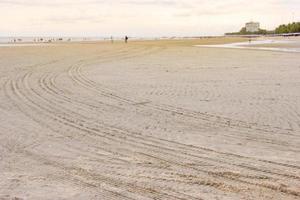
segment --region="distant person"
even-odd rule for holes
[[[249,42],[250,44],[252,40],[250,39],[252,38],[249,38]]]
[[[111,37],[110,40],[111,38],[111,43],[113,43],[114,42],[113,37],[112,35]]]
[[[128,43],[128,38],[129,40],[128,36],[125,36],[125,43]]]

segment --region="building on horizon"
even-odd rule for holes
[[[253,21],[246,23],[246,27],[245,25],[246,29],[246,31],[249,32],[253,33],[254,32],[258,32],[260,28],[260,23],[258,22],[251,22]]]

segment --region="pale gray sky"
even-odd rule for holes
[[[0,0],[0,36],[108,36],[110,35],[121,36],[125,34],[133,36],[176,36],[211,35],[218,35],[228,32],[238,31],[243,26],[245,22],[252,20],[261,22],[262,28],[271,29],[282,23],[287,23],[293,21],[300,21],[300,0],[189,0]]]

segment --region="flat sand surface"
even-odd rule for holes
[[[15,199],[27,200],[54,199],[124,199],[147,200],[151,199],[210,200],[260,200],[264,199],[289,200],[300,199],[300,53],[277,52],[257,50],[195,47],[195,45],[218,44],[244,41],[240,38],[131,42],[126,45],[122,43],[75,43],[46,46],[0,47],[0,200]]]

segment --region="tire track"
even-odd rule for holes
[[[101,129],[86,127],[84,126],[84,122],[80,120],[85,118],[79,114],[80,119],[76,119],[70,120],[72,117],[67,115],[65,112],[64,115],[58,115],[56,114],[60,112],[55,112],[56,117],[59,117],[64,120],[64,124],[66,125],[73,126],[73,127],[90,134],[90,133],[94,133],[94,134],[99,136],[99,133],[101,133]],[[252,185],[257,185],[257,183],[252,183],[248,181],[241,180],[238,178],[234,177],[230,177],[226,174],[223,174],[215,173],[205,170],[193,167],[188,168],[193,169],[199,172],[207,173],[208,175],[221,178],[220,177],[231,180],[240,182],[241,183]],[[149,155],[154,157],[156,157],[155,158],[168,163],[182,167],[187,167],[187,166],[176,162],[172,160],[170,161],[169,159],[165,160],[165,158],[157,157],[157,155]],[[278,188],[268,185],[260,185],[261,186],[278,191]],[[50,111],[59,105],[47,110],[40,105],[38,106],[50,113],[52,112]],[[288,190],[282,190],[284,193],[284,191],[289,194],[297,194],[292,191]],[[167,155],[171,156],[175,156],[174,160],[178,159],[179,157],[180,156],[176,155],[170,153]],[[132,141],[131,145],[130,146],[134,145],[137,147],[139,146],[135,144],[139,141]],[[109,133],[106,133],[106,135],[101,135],[101,137],[105,137],[107,138]],[[28,88],[31,88],[26,84],[26,80],[25,79],[25,84],[21,84],[24,85]],[[156,150],[155,154],[161,152],[161,148],[160,150]],[[116,140],[116,138],[108,138],[111,140]],[[23,76],[23,82],[25,77],[29,78],[26,74],[24,78]],[[74,117],[75,113],[72,113],[72,116]],[[141,146],[140,148],[145,148],[145,146]],[[130,141],[128,140],[130,139],[126,138],[127,142]],[[186,159],[183,157],[179,159]],[[53,102],[51,103],[50,101],[50,105],[54,103]],[[79,124],[79,127],[76,125],[77,124]],[[121,143],[122,141],[123,137],[122,139],[121,137]],[[60,116],[64,116],[65,117],[60,117]],[[112,134],[116,134],[115,132]],[[33,103],[35,103],[34,100]],[[124,140],[123,143],[125,143]]]
[[[209,178],[213,180],[209,185],[215,189],[220,190],[220,183],[231,189],[230,192],[235,193],[236,185],[241,185],[242,189],[250,187],[256,191],[260,191],[263,188],[296,196],[300,193],[289,188],[281,188],[276,185],[268,183],[262,183],[254,181],[257,177],[246,174],[237,174],[225,172],[221,173],[209,170],[202,167],[186,165],[186,163],[206,164],[215,166],[219,164],[233,166],[228,162],[222,161],[215,158],[208,158],[197,155],[209,152],[219,155],[226,155],[230,157],[237,157],[229,154],[216,152],[203,148],[195,147],[157,138],[144,136],[139,133],[133,132],[120,127],[114,127],[100,122],[88,117],[83,113],[79,113],[77,109],[81,108],[86,112],[91,110],[93,107],[82,102],[72,100],[72,98],[64,97],[59,98],[59,94],[53,86],[58,75],[49,73],[38,78],[34,77],[34,71],[23,74],[19,74],[15,80],[8,81],[5,87],[7,92],[7,96],[25,113],[31,118],[53,130],[58,133],[65,135],[70,130],[76,130],[75,135],[81,135],[81,137],[89,138],[88,141],[96,147],[96,142],[90,142],[98,137],[103,148],[97,147],[104,151],[116,153],[124,156],[131,157],[134,153],[159,163],[164,163],[182,170],[188,169],[196,173],[201,175],[200,177],[205,179]],[[98,182],[105,181],[114,186],[121,185],[116,180],[112,180],[106,177],[79,171],[82,169],[76,169],[81,177],[88,176],[90,180]],[[160,191],[156,191],[154,195],[161,195],[166,198],[171,198],[183,196],[181,199],[187,199],[188,196],[175,191],[171,188],[166,188],[167,193]],[[132,184],[127,182],[122,182],[121,184],[124,189],[133,193],[144,194],[145,190],[151,198],[151,192],[147,191],[147,188],[141,188],[137,191],[135,191],[136,184]],[[272,171],[263,173],[269,173],[273,176],[283,176],[299,179],[299,177],[286,174],[278,174]],[[280,165],[281,167],[294,168],[299,166],[285,165]],[[68,101],[69,107],[64,106],[61,101]],[[119,95],[112,95],[116,100],[120,101]],[[152,167],[148,172],[152,175],[154,170]],[[278,166],[278,163],[268,162],[267,163]],[[121,146],[123,151],[119,154],[119,146]],[[54,163],[55,166],[64,165],[61,163]],[[111,96],[108,91],[105,91],[105,95]],[[47,124],[48,119],[51,119],[51,124]],[[38,85],[34,87],[34,82],[38,82]],[[238,165],[235,167],[247,168]],[[243,157],[238,157],[247,160],[248,158]],[[127,96],[122,100],[127,101]],[[64,168],[68,171],[72,169]],[[45,119],[41,116],[48,117]],[[120,173],[119,177],[124,174]],[[107,143],[105,145],[104,138]],[[53,163],[51,160],[47,162]],[[52,127],[57,125],[57,128]],[[39,157],[38,160],[42,161]]]

